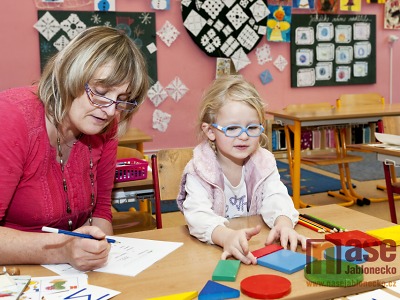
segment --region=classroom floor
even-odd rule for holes
[[[365,181],[352,181],[356,186],[356,192],[368,198],[386,198],[386,191],[381,191],[376,188],[377,184],[385,186],[385,181],[383,180]],[[348,208],[356,210],[385,220],[390,221],[390,214],[387,200],[380,202],[373,202],[369,205],[360,206],[356,205],[349,206]],[[310,195],[302,196],[301,200],[306,203],[312,205],[324,205],[338,203],[338,204],[342,202],[342,200],[328,196],[327,193],[319,193]],[[181,212],[163,213],[162,219],[163,223],[163,227],[171,227],[183,225],[186,223]],[[303,167],[314,172],[333,177],[339,179],[338,175],[330,173],[308,166]],[[400,217],[400,201],[395,201],[398,220]]]

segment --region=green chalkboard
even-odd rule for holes
[[[333,86],[376,83],[376,15],[344,15],[329,14],[324,15],[292,14],[291,45],[291,87]]]
[[[59,51],[63,44],[68,43],[82,28],[86,28],[94,26],[108,26],[121,29],[127,33],[140,49],[146,59],[149,75],[153,82],[157,82],[157,67],[156,44],[155,17],[155,13],[147,12],[109,12],[71,11],[50,11],[38,10],[38,22],[35,26],[39,31],[40,58],[41,70],[49,58]]]

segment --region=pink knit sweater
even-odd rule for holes
[[[40,231],[43,225],[64,229],[68,229],[68,218],[72,219],[74,228],[82,226],[87,220],[91,210],[90,205],[90,197],[92,190],[89,177],[90,171],[89,163],[90,155],[88,144],[92,145],[93,170],[95,183],[96,204],[93,216],[111,221],[111,194],[115,169],[117,140],[113,138],[115,127],[112,133],[102,135],[84,136],[73,146],[64,171],[67,183],[69,199],[72,211],[72,215],[66,214],[66,197],[63,189],[61,168],[56,159],[57,155],[55,148],[50,145],[46,129],[44,109],[43,105],[35,94],[36,88],[15,88],[0,93],[0,225],[26,231]]]

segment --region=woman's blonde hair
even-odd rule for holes
[[[149,83],[145,61],[140,51],[132,40],[122,31],[104,26],[95,26],[87,29],[74,38],[68,45],[49,60],[46,65],[38,85],[38,96],[44,104],[47,117],[53,122],[56,127],[62,124],[74,100],[85,92],[85,84],[91,80],[98,69],[107,64],[112,64],[113,70],[108,77],[95,82],[107,87],[117,86],[128,83],[129,99],[137,100],[138,106],[144,101],[148,91]],[[120,115],[118,135],[124,134],[132,118],[133,114],[139,108],[135,108],[133,112],[122,111]],[[113,125],[109,124],[102,132],[108,131]]]
[[[229,101],[239,101],[245,103],[257,111],[259,121],[265,128],[265,105],[253,84],[243,79],[243,77],[239,75],[233,75],[229,76],[223,76],[213,81],[213,82],[203,95],[200,108],[200,112],[198,121],[199,137],[201,139],[207,139],[202,129],[202,124],[204,123],[211,124],[216,122],[217,115],[222,106],[223,106]],[[267,144],[268,139],[264,131],[260,137],[260,146],[265,147]]]

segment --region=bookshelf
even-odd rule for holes
[[[301,147],[302,156],[316,155],[323,154],[334,153],[336,145],[334,135],[334,126],[323,126],[321,127],[306,127],[302,128]],[[273,153],[277,159],[283,158],[287,158],[287,151],[286,140],[284,130],[284,126],[273,119],[268,119],[267,122],[267,130],[266,130],[269,141],[267,149]],[[377,123],[373,122],[374,123],[360,124],[355,124],[339,125],[343,128],[344,127],[346,131],[346,141],[347,145],[362,144],[367,144],[375,141],[374,132],[377,131],[378,127]]]

